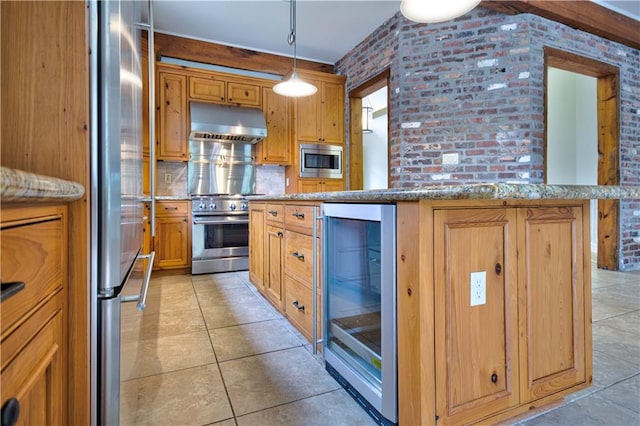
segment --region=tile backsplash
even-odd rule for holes
[[[187,163],[180,162],[157,161],[157,182],[156,195],[162,196],[187,197]]]
[[[157,182],[156,195],[161,196],[184,197],[188,197],[187,184],[187,163],[181,162],[157,161]],[[264,165],[256,167],[256,188],[255,192],[258,194],[277,195],[285,192],[284,182],[285,178],[285,169],[281,166]]]

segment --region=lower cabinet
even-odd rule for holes
[[[250,280],[276,308],[280,310],[299,331],[311,342],[313,338],[313,254],[313,210],[317,204],[262,203],[258,202],[250,202]],[[318,337],[320,337],[321,311],[321,288],[318,284],[317,313]],[[320,256],[319,232],[318,234],[316,256]],[[318,258],[318,272],[320,269],[320,263]]]
[[[298,182],[298,193],[326,192],[343,191],[345,187],[344,181],[340,179],[299,179]]]
[[[190,267],[190,236],[189,201],[158,201],[156,209],[156,225],[155,250],[156,253],[154,269],[173,269],[186,268]]]
[[[590,279],[589,249],[585,241],[588,231],[588,204],[573,205],[548,202],[529,207],[524,203],[486,208],[479,203],[468,202],[468,209],[440,205],[422,212],[424,220],[420,222],[423,238],[433,242],[432,249],[410,239],[421,231],[401,232],[398,243],[399,381],[400,422],[440,424],[495,423],[552,401],[591,384]],[[419,400],[421,391],[434,396],[433,406],[418,406],[408,400],[402,389],[410,390],[413,400]],[[411,215],[399,211],[399,227],[411,223],[421,210],[414,207]],[[432,361],[433,377],[405,374],[416,369],[427,368]]]
[[[67,423],[67,375],[68,368],[67,341],[67,241],[68,235],[66,206],[49,206],[27,207],[16,205],[2,209],[2,229],[0,234],[1,278],[2,284],[0,361],[1,365],[0,390],[0,403],[2,407],[2,424],[39,425],[62,425]]]

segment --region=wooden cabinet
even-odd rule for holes
[[[186,161],[188,158],[188,139],[189,127],[187,89],[187,77],[184,75],[165,72],[159,72],[159,82],[158,86],[159,92],[159,106],[157,119],[159,132],[158,137],[158,143],[157,158],[160,160],[173,160]]]
[[[324,192],[341,191],[345,189],[344,184],[344,180],[338,179],[326,179],[322,180],[314,179],[298,179],[298,192],[301,193]]]
[[[313,226],[317,226],[316,250],[318,278],[320,274],[320,226],[314,223],[314,209],[318,205],[313,203],[291,204],[276,202],[267,204],[251,202],[250,209],[250,280],[290,321],[309,341],[313,341],[313,257],[314,251]],[[317,310],[318,338],[321,334],[321,287],[318,279],[317,284]],[[262,253],[258,253],[258,247],[263,247]]]
[[[287,165],[291,163],[291,105],[292,101],[288,98],[277,94],[270,88],[263,88],[263,104],[262,108],[265,118],[267,126],[267,137],[258,143],[256,147],[256,152],[257,162],[263,164],[270,164]]]
[[[589,235],[588,202],[556,200],[528,201],[467,201],[459,200],[398,203],[398,380],[399,422],[409,424],[429,424],[436,418],[438,424],[495,423],[551,402],[591,384],[590,284]],[[434,377],[415,375],[414,371],[421,368],[435,372]],[[423,398],[431,402],[419,405],[412,402]]]
[[[344,144],[345,138],[345,132],[344,77],[327,74],[322,76],[320,72],[315,74],[300,71],[301,77],[313,84],[319,89],[315,95],[298,98],[296,107],[297,137],[298,141]]]
[[[66,328],[67,306],[67,207],[43,206],[23,208],[12,207],[2,210],[1,253],[3,292],[4,299],[1,304],[1,374],[0,403],[3,407],[3,419],[6,404],[19,404],[20,410],[18,424],[67,424],[67,335]],[[24,287],[10,297],[5,297],[5,284],[22,281]]]
[[[252,201],[249,207],[249,271],[250,281],[262,292],[264,292],[265,270],[265,250],[267,247],[265,243],[265,214],[266,204]]]
[[[590,305],[585,286],[585,270],[588,275],[589,258],[585,259],[583,247],[590,244],[583,240],[583,226],[582,210],[577,207],[559,207],[555,208],[527,208],[518,210],[518,252],[523,254],[519,257],[518,270],[520,334],[520,371],[521,377],[520,390],[522,402],[533,401],[587,380],[585,349],[589,320],[584,307]]]
[[[239,105],[244,106],[257,107],[261,106],[261,87],[258,85],[233,81],[226,81],[216,76],[208,77],[189,76],[189,97],[192,99],[201,100],[216,103],[222,103]]]
[[[436,409],[442,424],[462,424],[519,404],[517,275],[515,209],[483,209],[478,210],[441,210],[434,213],[435,330],[436,360]],[[473,285],[474,280],[480,282],[481,291]],[[474,298],[474,292],[485,294]]]
[[[156,214],[155,264],[154,269],[167,269],[188,268],[190,265],[190,232],[191,228],[190,224],[189,201],[162,201],[157,203]]]

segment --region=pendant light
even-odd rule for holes
[[[465,14],[475,8],[480,2],[480,0],[402,0],[400,8],[402,14],[408,19],[416,22],[425,23],[435,23],[444,22],[456,18]]]
[[[291,97],[301,97],[313,95],[317,92],[317,88],[313,85],[302,80],[298,77],[296,65],[297,61],[296,36],[296,0],[290,0],[290,32],[287,39],[289,45],[292,45],[294,50],[293,63],[293,72],[288,80],[276,84],[273,88],[274,92],[281,95]]]

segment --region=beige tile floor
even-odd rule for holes
[[[373,421],[325,371],[320,357],[311,355],[310,347],[299,333],[257,293],[248,280],[248,272],[209,275],[159,277],[151,281],[145,314],[138,313],[133,304],[124,305],[122,318],[121,425],[218,425],[222,426],[317,425],[374,425]],[[552,406],[513,420],[509,424],[532,425],[640,425],[640,272],[624,273],[593,270],[593,335],[594,385]]]

